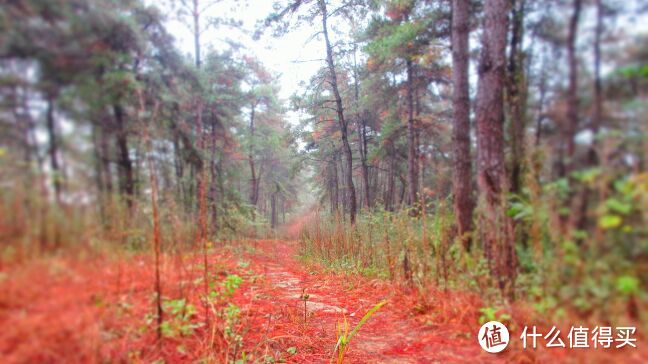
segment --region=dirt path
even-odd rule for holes
[[[211,363],[241,358],[245,352],[247,362],[329,363],[333,357],[337,336],[336,327],[346,319],[352,329],[371,307],[385,299],[389,302],[375,313],[351,341],[346,359],[346,363],[380,363],[491,362],[467,333],[473,328],[465,323],[477,321],[473,313],[464,307],[475,307],[471,303],[439,297],[426,303],[437,306],[427,308],[426,313],[416,312],[422,300],[413,292],[385,281],[367,279],[355,274],[342,275],[297,261],[297,243],[282,241],[241,241],[228,245],[222,245],[209,256],[210,266],[216,278],[232,274],[240,275],[244,282],[231,300],[241,311],[234,330],[242,339],[238,346],[217,339],[217,345],[226,345],[217,354],[227,353],[228,357],[212,356]],[[59,362],[74,363],[127,362],[151,363],[163,358],[169,363],[190,363],[215,353],[207,341],[215,334],[200,327],[190,334],[167,337],[157,345],[152,315],[153,262],[147,254],[120,258],[96,257],[83,260],[53,257],[0,272],[0,308],[0,355],[3,363]],[[185,299],[198,309],[191,323],[203,323],[201,299],[202,289],[202,258],[198,253],[179,260],[179,256],[165,256],[162,265],[164,299]],[[216,337],[224,336],[221,316]],[[305,291],[309,295],[305,311],[302,296]],[[165,320],[173,320],[173,314],[167,312]],[[454,307],[446,302],[457,302]]]
[[[244,358],[246,363],[330,363],[334,357],[337,325],[346,319],[352,329],[366,312],[377,303],[386,300],[387,304],[374,314],[350,343],[345,363],[489,363],[498,362],[529,363],[542,362],[607,363],[612,362],[645,363],[648,356],[645,349],[637,350],[580,351],[576,350],[521,350],[519,340],[500,354],[489,354],[481,350],[475,337],[478,326],[479,309],[483,304],[477,295],[458,291],[440,292],[431,287],[425,289],[425,295],[389,281],[368,279],[354,273],[344,274],[330,272],[320,267],[298,261],[296,242],[267,241],[239,241],[218,246],[209,254],[209,265],[215,284],[223,284],[223,277],[237,275],[243,278],[243,283],[211,316],[213,326],[204,326],[202,254],[192,253],[162,257],[163,299],[186,301],[197,310],[180,324],[193,324],[197,328],[185,334],[174,334],[157,341],[152,295],[154,265],[150,255],[115,256],[98,256],[81,259],[70,257],[49,257],[15,266],[0,272],[0,362],[5,363],[151,363],[163,360],[167,363],[222,363]],[[164,321],[177,326],[179,318],[167,309]],[[510,327],[512,337],[519,337],[520,325]],[[309,295],[304,308],[303,292]]]
[[[250,286],[250,292],[255,292],[257,299],[249,302],[247,306],[257,316],[263,317],[267,322],[263,325],[265,334],[256,337],[260,343],[265,343],[276,358],[289,345],[298,349],[294,355],[285,357],[290,362],[330,362],[337,339],[336,325],[347,319],[352,329],[372,306],[383,300],[388,301],[361,329],[350,345],[347,357],[348,362],[359,363],[408,363],[493,362],[494,356],[482,352],[465,325],[453,322],[453,317],[434,317],[416,313],[415,295],[402,288],[383,281],[365,279],[356,275],[342,275],[325,272],[316,268],[307,268],[296,260],[296,243],[280,241],[259,241],[256,252],[245,256],[251,261],[250,268],[264,279]],[[306,305],[306,322],[304,322],[304,303],[302,296],[304,290],[309,296]]]

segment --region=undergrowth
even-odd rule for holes
[[[78,345],[84,349],[75,356],[81,362],[95,362],[107,359],[128,362],[154,362],[165,359],[172,362],[179,358],[203,358],[203,362],[242,362],[249,353],[244,346],[244,339],[250,323],[241,316],[241,309],[232,299],[249,274],[249,263],[242,260],[235,267],[211,258],[217,256],[238,256],[255,250],[251,239],[270,234],[267,222],[259,215],[253,222],[250,212],[244,207],[228,206],[227,225],[221,217],[219,233],[211,233],[206,247],[210,259],[207,275],[203,275],[205,267],[198,254],[197,227],[192,212],[177,207],[172,198],[165,197],[166,208],[160,210],[160,227],[162,284],[161,307],[163,318],[159,324],[160,339],[156,339],[158,323],[155,307],[156,295],[153,284],[153,224],[150,205],[145,200],[139,201],[129,210],[118,197],[106,198],[102,205],[54,204],[40,196],[29,195],[19,186],[11,191],[0,191],[0,283],[6,288],[9,282],[3,277],[23,271],[33,272],[34,290],[42,282],[72,280],[91,275],[96,280],[83,287],[58,287],[57,298],[70,301],[86,310],[84,294],[91,291],[97,321],[92,330],[65,323],[49,323],[35,315],[17,323],[27,323],[38,329],[42,325],[49,325],[59,331],[35,334],[52,340],[52,345],[59,345],[67,357],[72,354],[69,348]],[[16,289],[0,295],[0,306],[6,304],[7,310],[32,304],[22,296],[40,296],[28,287],[23,290]],[[80,332],[78,340],[65,344],[59,342],[59,332],[64,332],[71,325]],[[56,361],[58,349],[52,351],[51,356],[43,356],[46,350],[23,356],[38,361]],[[23,335],[7,331],[8,342]],[[208,277],[207,292],[203,291],[204,276]],[[30,340],[24,336],[19,342],[29,345]],[[107,342],[97,347],[102,334]],[[20,348],[9,352],[21,356]],[[112,344],[124,346],[113,348]]]
[[[575,173],[570,180],[561,180],[541,186],[536,181],[520,195],[510,196],[508,212],[516,226],[516,247],[518,258],[518,276],[515,287],[517,302],[529,306],[538,316],[548,320],[569,320],[575,317],[582,321],[603,322],[646,325],[647,319],[648,296],[647,292],[648,232],[645,223],[648,210],[648,173],[602,180],[599,168]],[[318,214],[302,227],[300,239],[302,259],[318,261],[330,269],[389,279],[414,287],[423,292],[429,289],[467,290],[478,294],[483,300],[482,314],[492,318],[496,313],[509,310],[511,302],[503,298],[491,274],[476,233],[472,238],[472,247],[468,252],[454,235],[452,201],[448,199],[428,200],[424,214],[414,214],[409,209],[393,212],[377,209],[360,214],[354,227],[337,216]],[[592,196],[587,214],[593,222],[584,229],[569,224],[563,234],[557,227],[568,211],[558,208],[571,193],[581,193],[586,188]]]

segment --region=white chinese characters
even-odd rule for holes
[[[554,326],[544,335],[538,331],[536,326],[529,327],[525,326],[520,337],[524,348],[537,348],[539,344],[538,338],[542,337],[546,348],[566,347],[571,348],[621,348],[627,346],[637,348],[636,343],[637,339],[633,336],[636,332],[636,327],[618,327],[614,328],[615,336],[613,334],[613,328],[606,326],[598,326],[591,330],[584,326],[571,327],[567,336],[568,342],[563,341],[560,330]]]

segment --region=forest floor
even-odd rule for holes
[[[440,325],[431,323],[430,318],[425,315],[415,315],[416,309],[423,307],[412,290],[379,280],[366,279],[354,274],[342,275],[338,273],[325,271],[314,265],[306,266],[295,259],[296,244],[291,242],[262,241],[256,254],[249,255],[256,272],[266,277],[264,284],[253,288],[263,290],[271,305],[262,305],[263,317],[273,315],[275,322],[268,328],[268,337],[276,337],[287,331],[295,339],[289,344],[300,349],[292,359],[298,362],[328,362],[332,357],[337,338],[337,325],[348,319],[351,330],[368,310],[385,299],[388,303],[381,308],[361,327],[357,336],[352,339],[347,357],[350,362],[414,363],[419,362],[455,362],[478,357],[490,359],[466,332],[461,315],[472,315],[460,307],[456,307],[454,319]],[[306,318],[304,321],[304,310],[303,291],[309,295],[306,305]]]
[[[210,268],[216,280],[235,274],[244,279],[242,285],[228,300],[241,310],[231,325],[230,339],[222,317],[211,315],[212,331],[201,325],[204,320],[204,308],[199,297],[203,293],[201,255],[164,256],[162,261],[163,297],[170,299],[184,298],[195,306],[197,312],[186,321],[195,325],[186,333],[166,337],[157,345],[155,337],[152,261],[150,257],[138,255],[111,257],[104,255],[77,257],[49,257],[26,264],[1,267],[0,276],[0,353],[3,363],[50,362],[80,363],[103,362],[194,362],[202,357],[214,362],[228,362],[245,354],[249,362],[329,363],[334,356],[338,325],[348,320],[351,330],[369,309],[382,300],[388,301],[360,329],[349,345],[346,361],[352,363],[555,362],[573,355],[565,349],[553,352],[525,350],[512,346],[501,354],[490,354],[481,350],[475,337],[478,329],[480,298],[470,293],[433,291],[423,297],[417,290],[388,281],[330,271],[314,263],[306,263],[297,257],[298,244],[292,241],[254,240],[215,246],[209,257]],[[179,320],[167,311],[165,321]],[[237,334],[242,338],[239,345],[234,338]],[[309,294],[304,307],[303,293]]]

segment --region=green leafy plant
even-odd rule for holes
[[[353,330],[349,332],[349,324],[345,316],[343,324],[337,324],[337,335],[338,339],[334,350],[334,354],[337,353],[336,359],[336,363],[339,364],[343,362],[350,343],[352,339],[360,329],[374,313],[387,303],[387,301],[381,301],[375,305],[367,312],[353,329]]]
[[[186,299],[165,300],[163,304],[164,311],[167,313],[167,318],[161,325],[162,334],[166,337],[188,336],[192,334],[194,330],[202,326],[202,323],[195,323],[191,320],[196,313],[196,309],[194,305],[187,303]]]
[[[217,283],[215,282],[210,283],[211,290],[208,298],[211,304],[216,304],[223,303],[235,293],[242,283],[243,279],[237,275],[228,275],[220,284],[218,289],[216,289]]]
[[[243,281],[243,279],[237,275],[228,275],[225,280],[223,284],[224,292],[228,297],[232,296],[237,289],[239,288]]]
[[[625,275],[618,278],[616,282],[616,288],[618,292],[625,296],[629,296],[637,294],[640,290],[640,283],[638,279],[632,276]]]
[[[226,307],[222,311],[222,316],[224,320],[224,326],[223,333],[228,345],[233,352],[233,357],[237,358],[238,354],[238,350],[242,347],[243,339],[242,335],[236,329],[238,324],[240,320],[240,308],[236,305],[232,303],[228,303]],[[245,355],[243,352],[243,356]]]
[[[241,353],[241,358],[238,352],[242,345],[243,337],[237,329],[238,324],[240,320],[240,308],[236,305],[228,301],[234,294],[243,282],[243,279],[237,275],[229,275],[219,283],[213,281],[210,285],[210,292],[207,301],[213,314],[222,320],[222,330],[223,336],[227,343],[232,353],[232,357],[235,358],[234,363],[245,362],[245,352]],[[212,343],[216,334],[216,324],[212,328]]]
[[[492,307],[484,307],[478,310],[481,314],[479,320],[479,324],[483,324],[487,322],[494,321],[504,322],[511,319],[510,315],[506,314],[506,313],[499,315],[497,313],[499,310]]]

